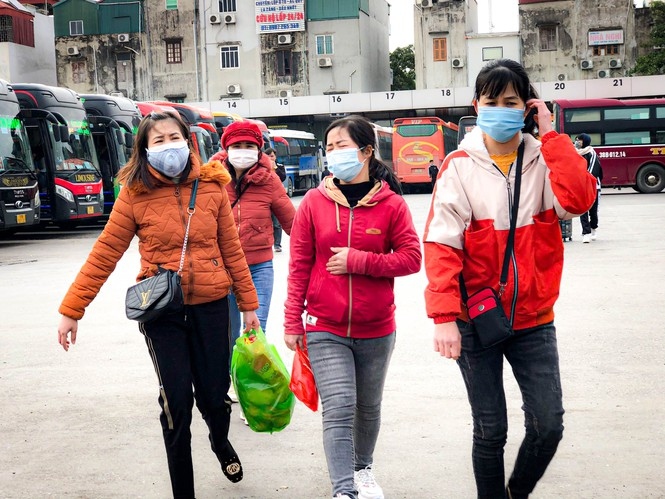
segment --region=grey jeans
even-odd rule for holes
[[[357,498],[353,479],[355,471],[372,465],[374,451],[380,428],[383,389],[389,363],[395,344],[396,333],[384,337],[372,339],[357,339],[342,337],[326,332],[309,332],[307,336],[307,348],[322,405],[323,429],[323,443],[334,495],[341,493],[353,498]]]

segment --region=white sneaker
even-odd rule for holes
[[[592,239],[592,235],[590,234],[585,234],[584,233],[582,242],[585,243],[590,243]]]
[[[381,487],[377,483],[373,474],[371,466],[354,472],[354,481],[358,494],[358,499],[384,499],[384,495]]]
[[[597,239],[597,234],[596,229],[591,229],[591,240],[594,241]]]
[[[229,389],[227,394],[230,399],[232,403],[238,403],[238,399],[233,387],[233,385],[230,385]]]
[[[247,426],[249,426],[249,424],[241,408],[240,410],[240,415],[239,413],[240,418],[244,423]]]

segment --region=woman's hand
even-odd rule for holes
[[[68,351],[70,344],[68,336],[71,331],[71,344],[75,344],[76,340],[78,325],[78,321],[69,317],[62,315],[60,323],[58,327],[58,341],[65,351]]]
[[[348,267],[347,265],[349,249],[348,247],[339,248],[341,247],[331,247],[332,252],[334,253],[327,263],[326,268],[331,274],[336,275],[348,274]]]
[[[284,338],[286,346],[291,350],[296,351],[296,346],[300,346],[300,349],[304,349],[304,335],[288,334],[285,333]]]
[[[250,311],[246,312],[243,312],[243,320],[245,327],[243,333],[248,333],[251,329],[258,330],[260,326],[260,322],[257,315],[255,311]]]
[[[456,323],[454,321],[440,324],[435,324],[434,341],[434,350],[440,353],[440,355],[450,359],[456,360],[460,357],[461,351],[461,335]]]
[[[553,129],[552,124],[552,114],[543,100],[539,99],[531,99],[526,102],[527,108],[527,113],[533,109],[537,109],[537,113],[534,117],[535,122],[537,123],[539,136],[542,137],[547,133]]]

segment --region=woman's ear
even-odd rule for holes
[[[476,113],[476,116],[478,113],[478,103],[477,99],[473,99],[472,104]]]
[[[364,148],[363,148],[361,152],[363,157],[366,159],[372,156],[372,155],[374,151],[373,147],[370,145],[369,145]]]

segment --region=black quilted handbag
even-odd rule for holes
[[[183,268],[191,219],[195,211],[195,201],[198,184],[198,178],[193,183],[188,212],[189,216],[186,227],[178,272],[158,267],[158,273],[154,276],[143,280],[128,288],[125,301],[126,315],[128,319],[135,320],[143,323],[151,321],[168,312],[174,312],[182,309],[184,304],[180,274]]]

